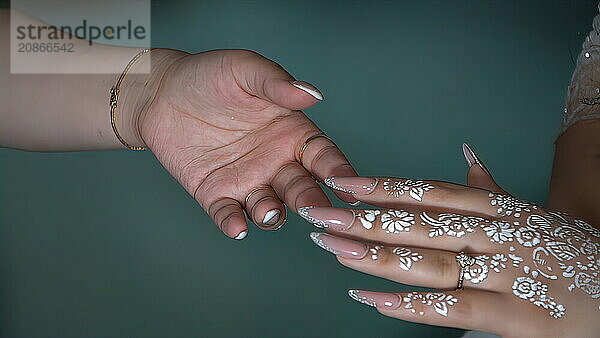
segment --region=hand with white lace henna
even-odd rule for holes
[[[350,290],[349,295],[355,300],[375,307],[382,314],[404,320],[434,325],[486,331],[508,337],[593,337],[600,333],[600,255],[600,230],[585,222],[517,199],[501,191],[485,167],[466,145],[464,151],[471,168],[468,175],[469,187],[446,182],[388,178],[330,177],[325,182],[336,189],[350,193],[362,202],[389,209],[369,209],[361,210],[309,207],[298,210],[303,217],[328,233],[312,233],[311,237],[316,244],[335,255],[340,263],[350,268],[401,283],[437,289],[431,292],[390,293]]]

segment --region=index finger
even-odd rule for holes
[[[427,181],[398,178],[377,177],[373,178],[359,177],[330,177],[324,182],[334,189],[351,193],[355,198],[363,202],[377,206],[395,208],[402,206],[415,206],[429,210],[455,211],[467,214],[488,217],[512,217],[519,219],[521,214],[539,208],[535,205],[517,199],[509,195],[498,194],[485,190],[447,182],[435,181]]]
[[[299,151],[297,155],[297,161],[303,165],[311,174],[322,182],[328,177],[335,176],[354,177],[358,175],[344,154],[331,139],[322,133],[317,133],[307,137],[302,145],[298,147]],[[356,198],[346,192],[334,189],[334,193],[342,200],[355,206],[359,202]]]

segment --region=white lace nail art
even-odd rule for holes
[[[298,214],[306,220],[314,225],[319,228],[327,228],[327,224],[323,221],[310,216],[310,209],[316,208],[313,206],[305,206],[307,207],[302,207],[298,208]]]
[[[359,293],[361,293],[357,290],[349,290],[348,293],[349,297],[358,302],[372,307],[376,307],[376,303],[371,299],[368,298],[364,296],[360,296]]]

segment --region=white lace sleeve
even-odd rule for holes
[[[563,132],[576,122],[587,119],[600,119],[600,14],[593,19],[593,28],[584,41],[581,52],[578,57],[576,66],[568,90],[562,126]],[[600,3],[598,6],[600,12]]]

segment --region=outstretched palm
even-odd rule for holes
[[[331,175],[352,176],[356,174],[340,150],[326,138],[319,138],[309,143],[299,164],[298,151],[306,139],[321,132],[300,110],[314,105],[317,101],[314,96],[292,84],[293,78],[277,64],[255,53],[246,51],[213,51],[184,57],[171,67],[162,81],[160,89],[141,124],[140,129],[145,142],[167,169],[200,204],[210,215],[225,234],[231,237],[244,237],[247,227],[242,207],[257,224],[275,225],[284,221],[285,204],[294,209],[307,205],[329,205],[327,198],[311,176],[322,179]],[[256,188],[262,188],[245,203],[246,196]],[[351,196],[338,193],[341,198],[349,202],[356,201]],[[299,83],[311,92],[313,87],[308,83]]]

